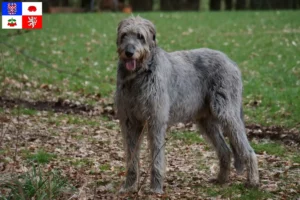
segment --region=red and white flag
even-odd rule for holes
[[[22,28],[25,29],[41,29],[42,27],[42,2],[23,2],[22,5]]]

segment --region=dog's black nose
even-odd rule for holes
[[[126,46],[125,51],[125,55],[129,58],[130,58],[134,55],[135,51],[135,47],[132,45],[130,44]]]
[[[132,57],[134,53],[135,52],[126,51],[125,53],[127,57]]]

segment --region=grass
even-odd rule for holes
[[[37,152],[33,154],[29,154],[28,152],[25,152],[27,159],[27,160],[39,163],[40,164],[45,164],[50,162],[51,160],[52,159],[56,157],[55,155],[47,152],[43,150],[41,150],[37,151]]]
[[[279,124],[291,127],[296,125],[300,115],[296,110],[300,110],[300,103],[294,101],[300,92],[299,81],[300,73],[299,69],[300,61],[297,56],[300,52],[300,37],[298,32],[300,23],[297,19],[299,11],[291,12],[285,11],[283,12],[264,12],[180,13],[142,13],[141,15],[154,21],[158,30],[157,36],[159,45],[168,51],[206,47],[217,49],[223,51],[239,64],[243,73],[245,86],[244,99],[246,106],[245,112],[249,117],[249,121],[266,124]],[[118,21],[127,16],[123,14],[78,14],[44,15],[44,30],[37,31],[7,39],[6,41],[24,49],[32,55],[51,62],[58,68],[71,72],[75,70],[77,74],[85,78],[74,77],[66,73],[59,73],[52,69],[47,69],[40,65],[27,60],[21,56],[16,56],[12,50],[4,48],[4,59],[3,63],[7,76],[15,77],[20,73],[26,74],[30,79],[37,80],[41,83],[60,85],[64,80],[69,80],[68,89],[76,91],[82,89],[87,93],[95,93],[99,90],[104,96],[108,95],[114,90],[117,56],[115,52],[115,31]],[[1,30],[1,35],[7,34],[11,30]],[[255,106],[250,105],[254,101],[262,102]],[[225,23],[220,24],[218,19],[224,19]],[[36,40],[31,40],[32,36]]]
[[[13,200],[33,199],[39,200],[46,199],[55,199],[64,193],[66,193],[66,190],[70,189],[67,179],[61,175],[58,171],[53,171],[45,173],[40,168],[34,166],[27,172],[18,176],[14,177],[10,180],[5,181],[0,184],[2,191],[10,191],[6,195],[2,193],[0,196],[0,200],[15,199]]]
[[[91,166],[93,163],[90,159],[86,158],[80,158],[82,159],[71,160],[71,162],[70,162],[72,165],[77,167],[80,168],[88,166]]]
[[[92,127],[99,126],[99,122],[98,119],[91,119],[87,117],[83,118],[82,117],[82,116],[74,114],[70,115],[71,114],[62,114],[58,116],[52,115],[54,114],[49,114],[48,122],[51,124],[55,124],[59,126],[59,125],[66,124],[71,124],[84,125],[88,125]]]
[[[259,199],[263,199],[272,198],[273,195],[269,192],[253,188],[251,189],[245,188],[244,184],[234,184],[224,187],[209,186],[211,187],[203,186],[199,186],[200,191],[204,192],[210,197],[216,197],[224,199],[236,199],[246,200]]]
[[[15,115],[21,114],[26,115],[30,115],[32,116],[37,114],[37,111],[33,109],[31,109],[20,107],[21,108],[16,108],[12,109],[12,114]]]
[[[245,200],[260,199],[264,199],[271,198],[272,196],[272,194],[258,189],[247,189],[241,184],[234,184],[224,190],[223,196],[228,198],[231,199],[240,199]],[[235,194],[239,194],[238,196]]]
[[[101,171],[105,171],[110,170],[111,166],[108,164],[104,164],[99,167],[99,168]]]
[[[292,158],[293,162],[300,164],[300,156],[298,155],[296,155]]]
[[[256,143],[258,144],[252,143],[252,147],[253,147],[256,153],[260,153],[267,152],[265,153],[270,154],[280,156],[284,156],[286,152],[286,151],[285,147],[278,143],[272,142],[268,142],[270,143]]]
[[[180,131],[177,131],[173,132],[169,135],[175,139],[181,140],[185,142],[186,143],[190,144],[197,143],[204,143],[204,139],[200,137],[200,134],[196,132],[192,132],[186,131],[182,132]]]
[[[156,24],[158,45],[168,51],[206,47],[222,51],[239,64],[243,75],[244,83],[244,99],[246,119],[250,123],[259,123],[265,125],[283,125],[287,127],[299,127],[300,109],[300,101],[295,100],[299,99],[300,89],[300,61],[299,57],[300,51],[300,22],[298,18],[300,11],[272,11],[268,12],[180,12],[166,13],[160,12],[139,14],[151,20]],[[0,30],[0,38],[20,49],[24,49],[30,55],[49,62],[54,67],[48,68],[28,60],[0,43],[1,65],[6,77],[18,79],[20,74],[25,74],[30,81],[35,81],[41,84],[51,84],[60,87],[64,85],[64,91],[82,91],[87,94],[99,93],[103,96],[108,96],[115,90],[117,57],[115,42],[117,25],[120,20],[129,16],[124,14],[110,13],[93,13],[89,14],[71,14],[43,15],[44,29],[12,37],[6,37],[5,35],[15,30]],[[65,71],[59,73],[57,69]],[[0,82],[4,81],[2,76]]]

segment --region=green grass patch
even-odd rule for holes
[[[292,159],[293,162],[298,163],[300,164],[300,156],[299,155],[295,155]]]
[[[105,123],[104,126],[109,129],[114,130],[118,129],[119,127],[119,125],[118,124],[114,122],[109,121]]]
[[[280,144],[273,142],[269,141],[271,142],[265,143],[260,143],[254,144],[256,143],[252,143],[252,147],[253,147],[256,153],[260,153],[267,152],[265,153],[270,154],[280,156],[284,156],[286,152],[286,150],[284,146]]]
[[[85,138],[87,136],[81,135],[71,135],[72,138],[77,140],[81,140]]]
[[[35,162],[42,164],[44,164],[49,163],[52,159],[56,157],[56,155],[54,154],[49,153],[43,150],[40,150],[35,153],[33,154],[28,154],[28,151],[27,154],[27,160]],[[26,152],[25,153],[26,155]]]
[[[205,186],[200,186],[198,190],[204,193],[211,198],[212,197],[219,197],[227,199],[231,199],[240,200],[238,199],[244,200],[263,199],[272,198],[273,195],[271,193],[257,189],[250,188],[246,188],[243,184],[231,184],[233,185],[220,187],[214,185],[209,187]]]
[[[79,168],[91,166],[93,163],[90,159],[86,158],[82,158],[80,159],[72,160],[71,163],[72,165],[77,167]]]
[[[61,123],[68,124],[84,125],[95,126],[99,126],[99,121],[96,119],[91,119],[87,117],[83,117],[78,115],[64,114],[62,114],[58,116],[50,116],[49,119],[49,123],[59,125],[63,124]]]
[[[28,171],[28,172],[12,178],[11,180],[7,180],[1,183],[0,182],[0,187],[6,191],[10,191],[5,194],[0,195],[0,199],[6,200],[7,199],[21,200],[28,199],[34,199],[38,200],[49,199],[56,199],[68,191],[74,191],[74,187],[68,184],[68,180],[64,177],[57,171],[52,171],[45,174],[42,169],[33,165],[32,169]]]
[[[189,144],[196,143],[204,143],[204,139],[200,137],[200,133],[196,132],[184,131],[183,132],[179,131],[175,131],[171,133],[171,137],[173,137],[175,139],[181,140]]]
[[[21,114],[25,115],[29,115],[32,116],[36,114],[37,112],[36,110],[27,108],[19,107],[20,108],[16,108],[12,109],[12,114],[15,115]]]
[[[300,90],[300,33],[299,10],[290,11],[200,12],[156,12],[140,13],[140,16],[147,18],[155,23],[157,30],[157,37],[158,45],[167,51],[171,51],[191,49],[206,47],[222,51],[238,64],[242,72],[244,85],[244,102],[247,122],[258,123],[265,125],[283,125],[287,127],[296,127],[300,117],[300,101],[294,101],[299,98]],[[20,54],[0,43],[2,63],[1,62],[2,71],[6,77],[18,79],[19,75],[26,74],[30,81],[35,81],[39,84],[50,84],[63,88],[63,91],[78,91],[88,94],[100,94],[104,97],[108,97],[115,89],[117,56],[116,49],[116,29],[120,20],[131,15],[116,13],[86,13],[84,14],[59,14],[53,15],[45,14],[43,18],[44,26],[42,30],[30,32],[12,37],[5,37],[6,34],[11,33],[16,30],[0,30],[0,37],[4,37],[4,41],[20,49],[25,49],[29,55],[51,63],[53,68],[44,67],[29,60]],[[59,72],[55,69],[63,70],[65,72]]]
[[[105,171],[110,170],[111,166],[108,164],[104,164],[99,167],[99,168],[101,171]]]
[[[271,198],[272,196],[272,194],[258,189],[248,189],[243,186],[245,185],[239,184],[233,184],[224,191],[223,190],[224,194],[222,196],[230,199],[234,199],[239,200],[237,199],[247,200],[251,200],[256,199],[256,200],[260,199],[264,199]],[[240,196],[237,196],[237,194],[240,194]]]

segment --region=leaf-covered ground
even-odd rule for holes
[[[0,169],[1,177],[0,183],[9,182],[14,175],[23,173],[31,169],[33,165],[38,165],[45,171],[59,170],[69,180],[68,184],[72,186],[73,190],[66,190],[60,195],[60,199],[114,199],[118,198],[165,199],[294,199],[299,197],[300,183],[300,169],[299,144],[289,138],[281,142],[277,140],[286,138],[284,132],[273,140],[267,139],[268,135],[273,136],[263,127],[249,127],[248,131],[252,137],[251,143],[258,155],[261,184],[258,189],[251,189],[244,187],[245,175],[237,175],[232,167],[229,184],[221,186],[210,183],[210,179],[216,176],[218,169],[218,162],[214,152],[198,133],[195,126],[179,124],[169,129],[167,136],[166,150],[167,160],[167,174],[165,184],[166,195],[160,196],[149,195],[149,162],[146,140],[143,145],[141,156],[141,189],[139,193],[128,196],[117,196],[117,192],[124,180],[125,175],[124,160],[124,154],[118,122],[114,117],[110,99],[99,99],[99,103],[93,107],[67,100],[56,101],[56,105],[62,105],[60,110],[49,110],[55,103],[45,103],[43,107],[36,102],[31,102],[31,107],[16,99],[14,103],[5,99],[1,99],[2,108],[0,114],[1,134]],[[0,192],[4,195],[10,191],[0,184]],[[299,132],[292,130],[284,130],[291,134],[297,135]],[[258,140],[257,134],[263,134],[262,138]],[[78,99],[86,98],[78,95]]]

